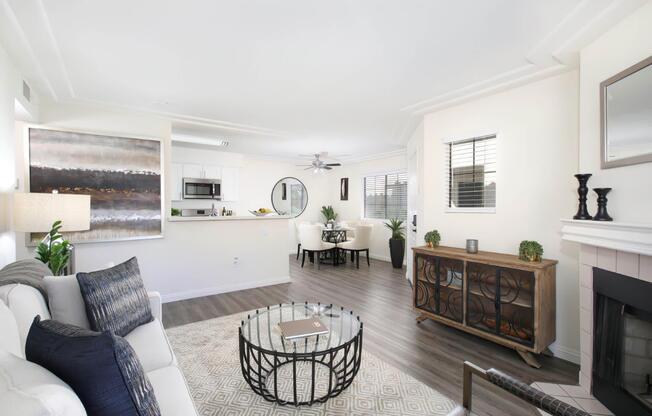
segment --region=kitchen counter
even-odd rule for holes
[[[290,218],[289,216],[272,215],[264,216],[260,217],[252,215],[248,215],[244,216],[189,216],[185,217],[179,216],[171,216],[167,218],[168,222],[184,222],[207,221],[234,221],[247,220],[245,221],[254,220],[279,220],[284,219],[286,220]]]

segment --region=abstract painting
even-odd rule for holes
[[[65,233],[70,242],[105,241],[156,237],[162,235],[161,155],[161,142],[157,140],[118,137],[34,128],[29,128],[29,146],[30,192],[49,193],[56,189],[60,193],[86,194],[91,196],[91,225],[88,231]],[[31,237],[32,242],[39,241],[43,236],[35,233]]]

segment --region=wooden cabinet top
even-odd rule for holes
[[[413,247],[415,253],[451,258],[461,259],[469,261],[474,261],[479,263],[490,264],[521,269],[534,270],[545,269],[558,263],[558,260],[544,259],[540,262],[529,262],[521,260],[515,255],[483,251],[473,254],[467,253],[465,249],[445,246],[439,246],[431,248],[425,246]]]

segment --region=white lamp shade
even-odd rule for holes
[[[13,230],[21,232],[49,232],[54,222],[58,220],[62,221],[61,231],[81,231],[90,229],[90,195],[79,195],[51,193],[13,193]]]

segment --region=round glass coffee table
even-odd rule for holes
[[[324,402],[338,395],[351,384],[360,367],[362,350],[363,325],[359,318],[351,311],[338,306],[309,303],[294,303],[288,304],[280,304],[257,310],[242,321],[239,330],[239,351],[242,374],[253,391],[269,401],[284,405],[293,405],[298,406]],[[306,319],[316,317],[329,329],[329,333],[290,340],[283,339],[278,324],[282,322]]]

